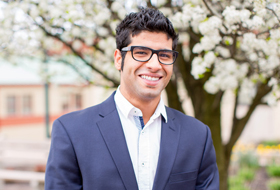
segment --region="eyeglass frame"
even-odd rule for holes
[[[173,50],[169,50],[165,49],[155,50],[151,48],[144,46],[129,46],[122,48],[121,51],[126,51],[124,52],[131,51],[131,55],[134,60],[141,62],[146,62],[150,60],[152,58],[153,54],[156,54],[158,58],[158,60],[161,64],[166,65],[170,65],[174,64],[178,56],[179,52]],[[146,60],[144,61],[140,60],[137,60],[133,55],[133,49],[138,47],[139,48],[146,48],[152,51],[151,57]],[[175,58],[173,62],[169,64],[163,63],[161,62],[158,54],[160,54],[158,53],[163,51],[175,53]]]

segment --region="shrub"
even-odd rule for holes
[[[238,174],[240,177],[246,181],[252,181],[254,179],[255,173],[253,169],[246,168],[242,168],[242,170],[241,168]]]
[[[229,180],[229,190],[249,190],[248,188],[244,186],[245,182],[244,179],[243,179],[239,176],[233,176],[235,177],[230,177]]]
[[[246,182],[243,176],[237,175],[238,176],[233,176],[229,178],[229,190],[248,190],[250,189],[246,187],[245,184]]]
[[[267,173],[272,177],[280,177],[280,165],[271,165],[267,167]]]
[[[278,146],[276,145],[280,144],[280,142],[278,141],[265,141],[261,143],[262,145],[267,146]]]
[[[241,168],[244,167],[253,168],[255,169],[259,167],[258,159],[256,155],[251,152],[247,152],[247,153],[240,154],[239,159],[239,165]]]
[[[271,181],[268,186],[269,186],[269,189],[272,190],[280,190],[280,181]]]
[[[233,176],[229,178],[229,183],[230,187],[239,186],[243,186],[245,182],[245,181],[242,177],[238,176]]]

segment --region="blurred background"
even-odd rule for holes
[[[0,0],[0,190],[20,190],[44,189],[44,173],[51,141],[52,122],[63,114],[87,108],[102,102],[118,87],[120,73],[114,68],[113,59],[115,47],[115,27],[127,13],[138,10],[142,5],[159,9],[171,20],[180,36],[177,49],[180,54],[174,66],[174,76],[162,95],[167,105],[199,119],[210,127],[216,152],[220,176],[221,190],[280,190],[280,24],[280,1],[220,1],[162,0],[144,1],[119,0],[115,1],[107,0],[86,1],[82,0],[55,1],[51,0],[25,0],[21,1],[11,0]]]

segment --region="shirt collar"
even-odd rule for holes
[[[127,119],[130,114],[133,115],[142,116],[142,114],[141,110],[135,107],[121,94],[120,90],[120,86],[119,86],[116,92],[114,99],[119,111],[121,111],[123,115],[124,115]],[[167,116],[165,106],[162,97],[161,97],[160,101],[154,113],[151,117],[153,119],[157,118],[158,116],[162,115],[166,123],[167,123]]]

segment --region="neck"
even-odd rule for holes
[[[140,109],[143,115],[144,124],[146,124],[149,120],[150,118],[154,113],[159,103],[160,99],[152,99],[154,100],[146,101],[141,101],[141,103],[138,99],[138,102],[132,103],[134,102],[130,102],[132,105]]]
[[[160,100],[160,96],[154,98],[146,99],[135,98],[134,96],[129,96],[129,94],[123,93],[121,90],[122,95],[135,107],[141,110],[141,111],[143,115],[144,124],[146,124],[149,120],[150,118],[154,113],[158,105]]]

